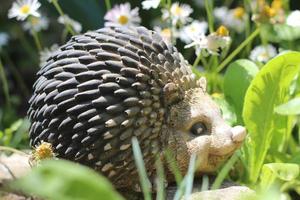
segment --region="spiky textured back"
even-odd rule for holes
[[[153,172],[153,165],[155,156],[162,148],[163,139],[161,131],[166,122],[165,118],[166,104],[163,100],[163,88],[166,84],[171,82],[185,90],[195,86],[195,80],[187,63],[172,45],[166,43],[157,33],[150,31],[143,27],[133,28],[127,28],[109,27],[86,33],[82,35],[75,36],[48,59],[46,65],[37,73],[38,79],[34,85],[34,93],[29,102],[30,106],[28,113],[31,122],[30,135],[31,145],[36,146],[42,141],[49,142],[53,145],[55,152],[59,157],[75,161],[90,166],[104,174],[118,187],[133,185],[137,178],[131,147],[131,137],[136,136],[139,141],[149,175]]]

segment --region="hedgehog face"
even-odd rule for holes
[[[240,147],[246,135],[246,131],[244,127],[240,126],[231,127],[226,123],[222,117],[220,109],[203,88],[197,88],[191,89],[186,92],[182,101],[170,108],[169,123],[173,130],[172,137],[176,138],[170,140],[178,144],[172,146],[181,146],[181,148],[174,150],[175,152],[177,161],[183,170],[186,170],[189,161],[188,159],[192,154],[196,154],[198,158],[197,163],[198,163],[197,170],[200,173],[213,171]]]

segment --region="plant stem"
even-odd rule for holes
[[[61,17],[65,18],[65,15],[63,11],[57,1],[58,0],[52,0],[52,2],[56,9],[60,15]],[[76,34],[69,23],[68,23],[66,20],[65,25],[69,33],[74,36]]]
[[[110,0],[105,0],[106,9],[108,12],[111,8],[111,5]]]
[[[3,65],[1,59],[0,60],[0,76],[2,80],[4,94],[5,96],[6,102],[9,108],[11,106],[10,102],[10,98],[8,84],[5,73]]]
[[[16,32],[22,46],[26,51],[25,51],[31,59],[32,61],[33,59],[36,63],[37,57],[36,52],[32,45],[28,41],[24,34],[24,32],[18,27],[17,31]]]
[[[248,38],[237,47],[225,60],[217,67],[215,71],[216,71],[216,73],[220,72],[235,56],[250,42],[258,35],[259,35],[260,31],[260,29],[258,28],[253,32],[251,34]]]
[[[17,82],[21,90],[21,91],[25,97],[28,97],[30,92],[29,93],[29,89],[27,87],[23,78],[19,72],[11,59],[6,51],[3,51],[3,56],[5,63],[6,61],[8,65],[11,69],[11,71]]]
[[[214,32],[214,20],[212,12],[212,10],[213,4],[212,6],[213,1],[209,0],[205,0],[205,7],[207,14],[208,20],[209,32],[212,33]]]
[[[194,68],[196,68],[197,67],[199,63],[202,58],[202,54],[200,52],[199,54],[195,60],[192,66]]]
[[[7,146],[0,146],[0,151],[9,151],[15,153],[21,154],[24,155],[28,156],[30,155],[24,152]]]
[[[34,41],[38,51],[40,52],[42,49],[41,43],[39,39],[38,34],[36,31],[32,30],[32,35],[34,39]]]

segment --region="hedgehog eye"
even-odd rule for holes
[[[198,122],[196,123],[192,126],[190,130],[191,134],[193,134],[195,136],[207,135],[208,134],[208,130],[205,124],[201,122]]]

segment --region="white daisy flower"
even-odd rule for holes
[[[39,18],[35,17],[32,17],[23,24],[23,28],[25,31],[29,31],[32,35],[33,32],[40,32],[42,30],[47,30],[49,26],[49,19],[45,16],[43,16]]]
[[[295,10],[291,12],[288,16],[286,20],[286,24],[293,27],[300,27],[300,10]]]
[[[78,22],[74,20],[67,15],[62,15],[64,16],[60,16],[58,19],[58,22],[64,25],[70,25],[75,32],[80,33],[82,29],[82,25]]]
[[[144,0],[142,3],[142,5],[143,9],[148,10],[152,8],[154,9],[158,8],[159,4],[160,4],[161,0]]]
[[[44,66],[46,64],[47,60],[53,53],[57,51],[59,47],[58,44],[54,44],[49,48],[45,48],[41,51],[39,52],[40,58],[40,67]]]
[[[173,36],[174,38],[174,33],[171,32],[173,31],[169,28],[162,28],[158,26],[156,26],[154,27],[154,31],[155,31],[160,34],[163,39],[168,42],[171,43],[172,37]]]
[[[250,54],[249,58],[254,61],[256,62],[260,62],[264,63],[268,61],[272,58],[276,56],[277,55],[277,51],[275,47],[269,44],[269,45],[264,46],[262,45],[256,46],[250,53]]]
[[[177,2],[171,5],[170,11],[166,9],[163,9],[162,12],[163,13],[162,18],[165,20],[170,18],[172,20],[172,24],[175,26],[178,23],[185,24],[190,21],[191,21],[190,15],[193,11],[193,9],[187,4],[180,4]]]
[[[9,39],[9,35],[8,34],[4,32],[0,32],[0,50],[6,45],[8,44]]]
[[[220,26],[217,30],[216,32],[209,34],[211,35],[206,36],[203,34],[197,37],[193,38],[193,42],[190,44],[185,46],[185,48],[195,47],[196,51],[195,50],[196,55],[202,54],[203,56],[207,56],[210,54],[215,55],[219,55],[220,52],[224,49],[230,45],[231,39],[229,36],[229,32],[226,27],[222,26]]]
[[[198,35],[202,35],[206,33],[208,26],[207,22],[203,21],[194,20],[191,24],[188,25],[183,27],[180,32],[180,34],[179,36],[181,40],[187,44],[192,42],[192,39],[198,36]]]
[[[13,3],[11,8],[8,13],[8,18],[12,18],[16,17],[16,19],[22,21],[26,19],[27,17],[31,15],[31,16],[40,17],[40,15],[38,11],[37,12],[38,8],[42,5],[37,1],[39,0],[17,0],[17,1]]]
[[[108,11],[104,17],[104,19],[108,21],[108,22],[105,23],[105,26],[121,26],[140,25],[138,24],[142,21],[141,20],[139,16],[139,8],[137,8],[137,7],[131,10],[131,6],[129,3],[125,3],[125,4],[116,5],[109,11]]]
[[[226,26],[231,28],[237,31],[237,32],[241,32],[243,31],[245,27],[246,13],[244,8],[240,7],[238,7],[234,9],[229,9],[226,7],[220,7],[214,9],[214,15],[220,22]]]

